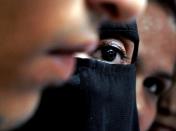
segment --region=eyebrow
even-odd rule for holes
[[[152,75],[161,77],[170,81],[173,79],[173,74],[172,74],[162,71],[159,70],[153,74]],[[141,67],[144,68],[146,67],[143,67],[144,65],[140,57],[138,57],[137,60],[136,64],[137,70],[141,68]]]
[[[164,78],[168,80],[172,80],[173,76],[172,74],[169,74],[165,72],[157,72],[159,73],[155,73],[154,75]]]

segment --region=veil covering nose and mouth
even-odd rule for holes
[[[132,64],[127,65],[119,64],[111,64],[100,61],[93,59],[85,59],[77,58],[77,67],[75,72],[71,79],[67,83],[61,87],[55,88],[47,88],[44,92],[42,96],[41,103],[35,115],[31,120],[18,130],[43,130],[41,129],[50,130],[67,131],[71,130],[80,131],[138,131],[138,121],[136,104],[135,87],[135,65],[134,65],[137,55],[138,45],[139,41],[137,27],[135,22],[127,24],[123,24],[111,23],[107,21],[101,25],[100,30],[100,39],[114,38],[118,35],[122,36],[130,40],[134,43],[134,50],[132,60]]]

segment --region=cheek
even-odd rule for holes
[[[2,9],[0,4],[0,11],[4,13],[0,13],[0,17],[4,20],[0,22],[2,23],[7,27],[3,29],[9,29],[10,32],[12,29],[16,32],[17,30],[26,32],[31,33],[34,37],[36,33],[40,31],[41,35],[44,32],[48,32],[52,30],[59,30],[55,27],[58,26],[62,27],[66,24],[71,23],[71,21],[72,17],[76,16],[78,12],[74,11],[79,7],[80,3],[81,0],[72,0],[74,1],[66,0],[53,0],[55,1],[41,0],[18,0],[20,1],[15,0],[12,2],[13,1],[8,2],[4,2],[2,7]]]
[[[3,3],[4,7],[1,8],[0,4],[0,18],[4,20],[0,22],[0,36],[1,49],[0,47],[1,54],[2,54],[6,55],[2,57],[2,55],[0,57],[5,59],[7,56],[15,61],[20,58],[26,58],[26,55],[31,55],[32,51],[34,55],[36,51],[38,53],[39,49],[42,50],[51,45],[47,44],[52,40],[55,35],[59,35],[58,33],[66,31],[70,32],[65,28],[76,27],[70,24],[75,23],[77,19],[76,18],[80,14],[73,13],[74,7],[80,7],[82,0],[56,0],[52,1],[44,0],[19,0],[17,3],[17,0],[12,1]],[[11,56],[11,54],[15,54],[15,56]],[[72,12],[72,15],[69,13]],[[69,35],[64,35],[67,36]]]
[[[151,125],[154,120],[156,113],[156,102],[155,98],[151,97],[151,94],[150,94],[145,90],[143,86],[140,86],[139,88],[139,84],[137,84],[137,105],[138,113],[140,128],[141,131],[146,131]],[[140,80],[137,80],[137,83],[140,83],[138,81]]]
[[[9,129],[17,126],[22,124],[23,123],[31,117],[35,111],[38,105],[38,103],[40,99],[40,94],[39,92],[35,92],[26,90],[27,91],[22,92],[15,90],[16,91],[12,90],[5,89],[3,90],[1,89],[0,95],[2,99],[3,97],[3,102],[0,101],[0,114],[3,116],[4,120],[1,126],[0,125],[0,130],[7,129]]]
[[[50,47],[49,43],[56,43],[58,46],[58,43],[72,43],[69,45],[77,45],[81,43],[90,42],[97,40],[97,36],[93,27],[94,22],[89,21],[87,9],[84,4],[85,0],[58,0],[50,1],[46,0],[26,1],[28,0],[23,1],[21,0],[19,6],[18,4],[14,5],[13,10],[10,11],[11,13],[14,12],[13,18],[9,16],[3,24],[7,27],[4,29],[9,29],[12,38],[15,36],[16,43],[25,43],[29,45],[29,43],[43,43],[46,45],[37,45],[39,48],[45,46],[44,48]],[[10,34],[6,30],[5,37]],[[10,43],[15,42],[11,40]]]

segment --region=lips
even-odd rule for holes
[[[47,57],[49,60],[48,64],[48,68],[52,68],[53,69],[49,69],[52,71],[54,78],[53,77],[51,81],[50,79],[50,83],[58,85],[59,84],[64,82],[69,79],[69,78],[72,74],[74,72],[75,66],[75,60],[74,55],[79,52],[84,52],[91,53],[95,48],[97,44],[94,42],[87,42],[82,44],[77,44],[80,46],[78,46],[75,44],[67,43],[63,44],[56,44],[60,47],[53,47],[47,50]],[[63,45],[63,46],[59,46],[61,45]],[[59,80],[60,78],[60,82]]]
[[[62,55],[72,55],[79,52],[79,53],[82,52],[90,53],[93,52],[96,47],[97,43],[96,45],[96,42],[86,42],[88,43],[77,46],[71,46],[71,44],[65,44],[65,46],[61,47],[57,48],[59,47],[54,47],[51,49],[50,49],[47,51],[49,55],[57,56]]]

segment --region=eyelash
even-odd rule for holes
[[[105,45],[100,47],[96,50],[101,50],[101,52],[104,50],[112,49],[116,51],[118,53],[119,53],[122,60],[127,59],[128,59],[128,57],[125,52],[125,51],[122,50],[119,46],[117,47],[110,45]]]
[[[101,61],[111,64],[129,64],[131,63],[131,59],[128,55],[127,49],[126,51],[126,45],[125,47],[124,42],[119,39],[118,40],[116,39],[105,39],[100,41],[99,46],[96,50],[89,55],[91,58]]]

